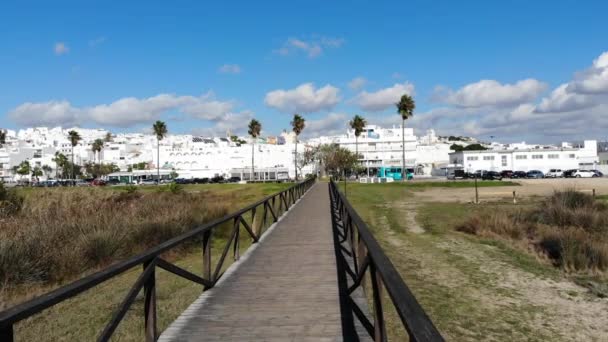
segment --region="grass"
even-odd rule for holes
[[[236,210],[289,186],[288,184],[253,184],[249,185],[216,185],[189,187],[176,192],[153,189],[133,193],[120,189],[27,189],[23,210],[16,216],[6,217],[0,221],[0,274],[4,278],[0,293],[0,308],[10,306],[49,291],[64,284],[150,247],[206,221]],[[15,331],[19,340],[31,340],[33,336],[44,336],[46,340],[94,339],[142,270],[137,268],[18,324]],[[157,274],[159,293],[159,328],[162,329],[182,312],[202,290],[200,286],[158,269]],[[202,268],[201,253],[195,243],[172,251],[166,256],[199,275]],[[129,317],[121,325],[121,340],[141,340],[141,299],[129,312]],[[231,222],[214,230],[213,253],[220,253],[232,226]],[[241,255],[252,243],[242,228],[240,238]],[[40,265],[35,260],[52,259]],[[246,214],[245,220],[251,224],[251,217]],[[232,263],[228,260],[224,265],[224,270]],[[46,234],[39,234],[42,226]],[[217,255],[211,259],[216,263],[218,259]],[[119,202],[124,208],[118,207]]]
[[[563,281],[566,276],[545,259],[530,252],[526,247],[514,244],[506,239],[465,234],[455,231],[455,227],[480,214],[490,212],[514,212],[528,209],[536,204],[528,201],[520,201],[517,205],[502,203],[490,203],[484,206],[459,203],[419,203],[407,182],[403,185],[385,184],[354,184],[348,188],[348,198],[369,226],[391,260],[430,317],[447,340],[460,341],[499,340],[555,340],[568,339],[559,325],[551,320],[560,313],[538,301],[530,300],[534,295],[520,286],[510,286],[511,277],[522,277],[535,284],[542,284]],[[387,317],[389,335],[395,340],[406,339],[400,320],[394,312]],[[409,232],[407,215],[411,215],[416,210],[416,221],[427,232],[420,234]],[[569,291],[570,297],[583,296],[580,292]],[[390,301],[385,297],[385,307],[391,307]]]

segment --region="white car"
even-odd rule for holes
[[[596,177],[596,176],[595,172],[588,170],[579,170],[574,173],[573,172],[573,177],[580,178],[587,178]]]
[[[560,178],[564,176],[564,174],[563,170],[559,169],[550,169],[545,175],[546,178]]]

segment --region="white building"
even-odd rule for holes
[[[401,166],[403,149],[402,132],[401,127],[384,128],[374,125],[367,125],[362,133],[358,138],[358,146],[354,130],[350,129],[343,136],[323,137],[310,140],[311,144],[335,143],[354,152],[358,149],[361,165],[370,170],[371,175],[381,166]],[[414,133],[413,128],[405,128],[403,137],[405,141],[405,160],[406,168],[414,169],[416,173],[430,175],[432,170],[448,164],[451,144],[438,138],[433,130],[429,130],[425,136],[418,138]]]
[[[545,173],[552,169],[593,169],[593,166],[598,163],[597,150],[597,142],[593,140],[589,140],[584,143],[584,148],[561,147],[562,148],[543,146],[539,148],[527,149],[507,149],[472,151],[462,151],[450,153],[450,162],[451,166],[463,169],[468,172],[473,172],[477,170],[496,171],[510,170],[515,171],[522,171],[539,170]]]

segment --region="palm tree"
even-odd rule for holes
[[[353,119],[349,123],[351,128],[354,130],[356,139],[356,150],[355,155],[358,161],[359,158],[358,149],[358,138],[361,134],[362,133],[364,128],[367,124],[366,120],[362,117],[359,115],[355,115]],[[359,177],[358,172],[356,174],[357,178]]]
[[[22,176],[28,176],[28,179],[32,169],[29,161],[25,160],[26,161],[21,162],[16,170],[17,173]]]
[[[6,131],[4,129],[0,129],[0,149],[6,142]]]
[[[68,132],[68,138],[70,141],[72,148],[72,164],[71,162],[72,180],[76,179],[75,178],[74,161],[74,148],[78,143],[81,139],[81,137],[77,131],[72,130]]]
[[[160,141],[166,136],[168,132],[166,124],[164,122],[157,120],[153,125],[153,129],[155,136],[156,134],[157,142],[157,184],[160,184]]]
[[[100,152],[101,152],[104,146],[104,140],[100,139],[96,139],[92,144],[92,146],[91,148],[95,156],[96,154],[98,161],[99,164],[101,164],[100,156]]]
[[[109,132],[107,132],[104,138],[104,141],[107,142],[112,142],[112,134]]]
[[[292,129],[296,136],[295,143],[294,159],[295,169],[295,178],[296,182],[298,180],[297,167],[297,145],[298,137],[305,127],[305,119],[301,116],[298,114],[294,114],[293,120],[291,121]]]
[[[251,175],[250,180],[254,181],[253,180],[254,174],[254,155],[255,141],[257,137],[259,137],[262,127],[261,123],[257,120],[256,119],[252,119],[249,124],[248,127],[248,133],[252,138],[252,158]]]
[[[402,120],[402,173],[401,171],[402,181],[406,180],[405,179],[405,146],[404,127],[405,121],[413,116],[415,107],[415,102],[413,98],[407,94],[403,94],[400,100],[396,105],[397,109],[397,113],[401,116]]]

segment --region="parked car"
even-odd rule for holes
[[[563,170],[559,169],[550,169],[545,175],[546,178],[560,178],[564,176],[564,174]]]
[[[90,182],[88,182],[85,180],[78,180],[75,182],[75,186],[82,187],[84,187],[91,186]]]
[[[235,177],[231,177],[226,181],[229,183],[237,183],[241,181],[241,178],[236,176]]]
[[[527,173],[524,171],[514,171],[511,178],[527,178]]]
[[[513,173],[515,173],[511,170],[505,170],[501,171],[500,175],[504,178],[513,178]]]
[[[139,185],[156,185],[157,183],[157,181],[152,179],[144,179],[139,182]]]
[[[570,170],[566,170],[563,172],[563,176],[566,178],[570,178],[574,177],[574,173],[578,171],[577,169],[568,169]]]
[[[603,177],[604,175],[601,171],[597,170],[592,170],[596,175],[596,177]]]
[[[464,170],[458,169],[449,169],[447,173],[447,179],[455,180],[456,179],[462,179],[467,178],[467,174]]]
[[[113,179],[109,180],[105,183],[109,186],[116,186],[121,185],[121,182],[117,179]]]
[[[473,178],[481,178],[484,172],[487,172],[484,170],[476,170],[473,174]]]
[[[216,176],[212,178],[210,178],[212,179],[208,181],[211,183],[224,183],[226,182],[223,176]]]
[[[107,182],[105,180],[99,179],[95,179],[89,183],[93,186],[103,186],[107,185]]]
[[[527,178],[533,178],[537,179],[540,178],[544,178],[544,175],[542,171],[538,170],[531,170],[527,172],[526,177]]]
[[[573,175],[573,177],[578,178],[588,178],[597,177],[596,175],[593,171],[589,170],[577,170]]]
[[[178,178],[174,180],[174,183],[179,184],[193,184],[193,180],[191,179]]]
[[[192,183],[195,184],[205,184],[209,183],[209,178],[205,178],[207,177],[203,178],[196,178],[192,179]]]
[[[493,171],[487,171],[482,174],[482,180],[502,180],[502,178],[503,178],[499,172]]]

